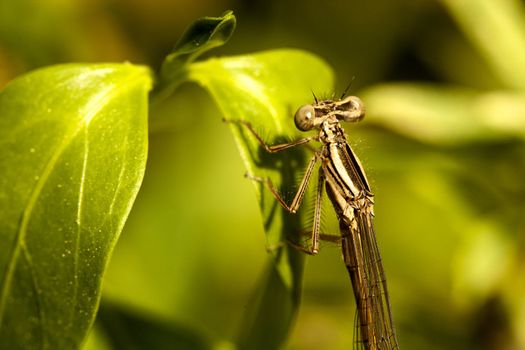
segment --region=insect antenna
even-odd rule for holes
[[[346,95],[351,86],[355,79],[355,76],[353,76],[350,82],[345,89],[342,94],[340,98],[341,99],[343,99]]]
[[[313,90],[311,90],[311,92],[314,98],[316,105],[318,102],[318,100]]]

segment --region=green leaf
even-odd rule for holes
[[[202,334],[192,329],[166,321],[162,321],[149,316],[130,311],[125,308],[111,303],[103,302],[101,305],[96,324],[103,334],[106,334],[107,342],[112,344],[111,349],[144,350],[183,349],[200,350],[206,350],[213,348],[213,342]]]
[[[311,92],[322,94],[331,93],[333,88],[333,74],[330,68],[316,56],[297,50],[277,50],[250,55],[207,60],[203,62],[190,63],[199,55],[209,49],[223,44],[228,40],[235,26],[235,17],[229,12],[220,18],[205,18],[190,27],[163,64],[160,82],[154,95],[157,100],[168,95],[176,86],[187,80],[192,80],[200,84],[209,91],[227,119],[249,121],[261,133],[273,136],[266,139],[270,143],[276,142],[276,138],[285,139],[300,137],[293,124],[293,111],[301,105],[312,101]],[[285,340],[299,303],[303,261],[301,252],[284,244],[288,236],[297,234],[305,225],[307,218],[300,215],[292,215],[284,211],[269,192],[256,182],[255,187],[262,212],[269,250],[273,253],[271,262],[245,318],[238,341],[240,348],[261,349],[276,348]],[[276,186],[291,191],[296,187],[297,179],[302,173],[307,161],[304,150],[296,149],[280,154],[269,155],[264,153],[252,135],[232,123],[232,128],[240,153],[249,172],[258,176],[271,177]]]
[[[147,154],[147,94],[151,84],[149,72],[146,68],[125,64],[101,64],[97,65],[63,65],[40,70],[16,79],[0,93],[0,279],[0,337],[3,349],[75,349],[81,343],[94,319],[99,300],[102,277],[114,246],[127,217],[142,180]]]
[[[525,9],[522,2],[515,0],[443,0],[443,3],[465,33],[505,84],[509,87],[523,90],[525,86]]]
[[[190,25],[185,31],[170,54],[166,57],[162,65],[159,79],[159,83],[153,95],[155,100],[164,98],[171,94],[176,86],[185,81],[185,66],[207,51],[225,44],[232,35],[236,25],[236,19],[232,11],[227,11],[220,17],[204,17],[197,20]]]
[[[332,90],[333,77],[330,68],[321,60],[311,54],[297,50],[275,50],[249,55],[214,59],[192,64],[188,68],[188,77],[205,87],[212,95],[227,120],[248,120],[253,126],[266,140],[270,144],[280,141],[305,137],[294,127],[293,112],[301,105],[312,102],[312,90],[318,94],[325,94]],[[305,152],[298,148],[277,154],[270,155],[263,151],[256,139],[246,129],[230,123],[240,152],[249,173],[260,176],[271,176],[276,187],[282,187],[287,191],[292,191],[296,184],[297,171],[303,172],[307,160]],[[270,211],[264,214],[269,246],[282,243],[282,225],[280,215],[273,217],[277,202],[259,183],[253,182],[263,211]],[[286,219],[290,219],[290,215],[285,214]],[[290,282],[289,276],[284,279]]]
[[[312,101],[311,93],[324,94],[332,92],[333,72],[319,57],[299,50],[276,50],[249,55],[211,59],[188,65],[187,77],[199,83],[210,92],[227,120],[247,120],[263,135],[268,143],[301,137],[294,125],[293,114],[296,108]],[[248,314],[239,340],[243,348],[257,349],[275,347],[285,339],[298,305],[302,272],[302,254],[295,249],[283,244],[288,236],[296,234],[307,225],[308,217],[290,214],[280,207],[269,191],[259,183],[254,183],[261,209],[269,248],[274,259],[262,284],[257,292],[260,293]],[[272,178],[274,185],[288,192],[294,191],[308,159],[304,149],[293,149],[277,154],[270,155],[264,152],[253,136],[237,124],[230,124],[239,150],[249,173],[259,176]],[[273,329],[272,337],[263,331]]]
[[[525,124],[522,119],[525,112],[525,94],[519,92],[505,91],[496,91],[484,93],[479,93],[470,89],[410,83],[398,83],[377,85],[362,92],[362,96],[367,107],[368,121],[385,126],[408,137],[429,143],[441,144],[458,144],[476,141],[487,141],[517,137],[525,138]]]

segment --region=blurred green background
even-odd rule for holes
[[[525,349],[525,243],[524,234],[525,184],[525,12],[523,2],[515,0],[413,0],[329,1],[137,0],[1,0],[0,5],[0,88],[17,75],[42,66],[65,62],[131,61],[158,68],[186,26],[201,16],[215,16],[230,8],[237,15],[238,27],[231,41],[211,55],[234,55],[275,48],[295,47],[316,53],[332,65],[339,79],[335,91],[339,93],[355,75],[351,93],[362,96],[369,112],[364,122],[347,128],[352,145],[363,162],[376,195],[376,226],[389,285],[401,349]],[[246,306],[251,303],[268,258],[258,205],[231,136],[212,100],[197,85],[183,85],[169,101],[152,109],[149,160],[143,186],[117,246],[104,285],[103,304],[133,313],[137,319],[153,320],[168,327],[178,327],[185,337],[207,338],[214,348],[228,349],[238,333]],[[327,245],[318,256],[307,258],[302,305],[286,349],[346,349],[352,346],[354,311],[352,291],[337,247]],[[103,312],[85,348],[99,349],[112,348],[106,332],[120,322]],[[163,348],[159,332],[157,348]],[[315,92],[329,97],[331,91]]]

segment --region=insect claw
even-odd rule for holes
[[[264,182],[265,180],[261,177],[256,176],[248,172],[246,172],[244,176],[246,178],[255,181],[260,182]]]

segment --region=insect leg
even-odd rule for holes
[[[249,122],[242,120],[229,120],[223,119],[225,122],[238,124],[243,126],[249,130],[254,136],[262,147],[269,153],[274,153],[290,148],[307,143],[313,140],[317,140],[317,136],[313,136],[296,140],[288,143],[279,144],[275,145],[268,145],[258,133],[254,130],[253,126]]]
[[[297,192],[291,204],[289,206],[285,201],[274,186],[269,178],[264,179],[264,178],[254,176],[250,174],[246,174],[246,177],[256,181],[261,182],[266,185],[276,199],[281,205],[284,208],[291,213],[296,213],[303,199],[311,177],[315,164],[317,161],[317,153],[311,159],[306,170]]]

